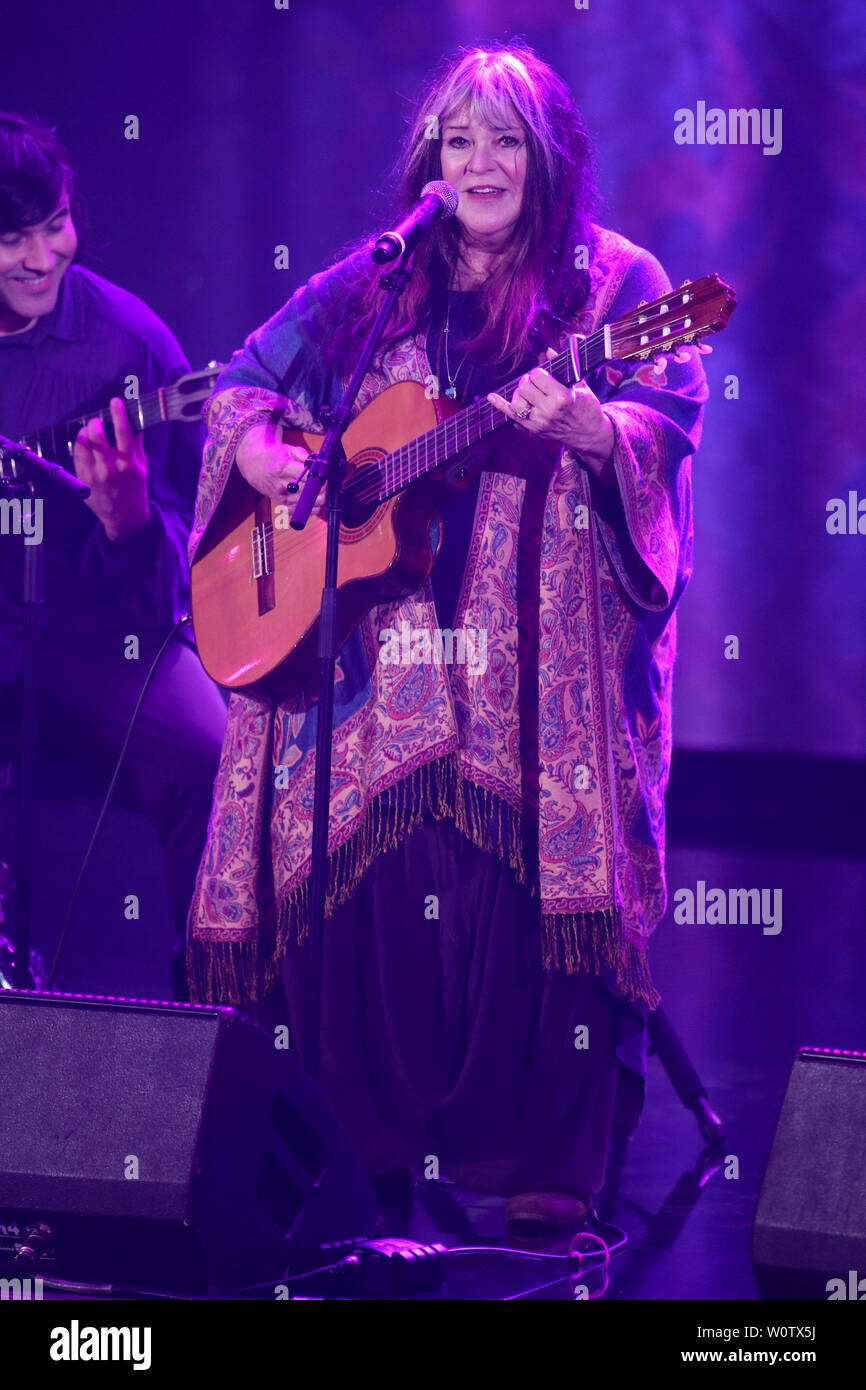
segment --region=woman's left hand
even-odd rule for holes
[[[609,486],[616,484],[612,459],[615,438],[613,427],[596,396],[583,381],[569,388],[561,384],[542,366],[533,369],[521,378],[510,402],[496,392],[488,393],[487,400],[529,433],[574,451],[602,483]],[[547,350],[548,359],[557,355],[553,348]]]

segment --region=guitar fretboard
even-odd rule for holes
[[[346,489],[358,501],[384,501],[400,492],[412,482],[441,465],[509,422],[502,412],[482,397],[432,429],[385,456],[379,463],[380,486],[371,489],[369,473],[364,468],[354,480],[349,480]],[[578,373],[574,373],[570,351],[566,349],[542,365],[561,384],[570,386],[603,363],[609,357],[609,331],[606,326],[577,343]],[[498,394],[510,400],[518,386],[520,378],[514,378],[499,389]]]
[[[639,305],[585,338],[570,334],[567,348],[541,365],[560,383],[569,387],[606,362],[656,358],[683,344],[693,344],[708,333],[723,330],[737,300],[732,290],[715,273],[670,289],[652,302],[641,301]],[[427,432],[383,457],[378,464],[363,465],[348,481],[346,489],[356,501],[366,505],[384,502],[425,474],[441,466],[510,420],[484,398],[477,400]],[[499,389],[499,394],[510,400],[520,382],[517,377]]]
[[[217,378],[218,369],[189,373],[171,386],[158,388],[142,397],[123,402],[133,433],[140,433],[157,424],[186,419],[193,420],[197,418],[195,409],[205,398]],[[72,447],[79,430],[93,419],[100,419],[104,426],[111,426],[111,409],[107,407],[24,436],[20,442],[40,457],[52,461],[72,458]]]

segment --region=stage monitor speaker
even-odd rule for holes
[[[327,1103],[288,1050],[249,1019],[233,1009],[0,990],[0,1260],[5,1274],[25,1231],[35,1232],[39,1263],[14,1273],[187,1292],[227,1290],[279,1279],[289,1267],[302,1268],[319,1245],[374,1235],[379,1212],[367,1176]]]
[[[752,1262],[761,1298],[825,1300],[831,1297],[866,1297],[866,1164],[863,1157],[866,1138],[866,1054],[825,1048],[803,1048],[797,1056],[787,1088],[758,1203],[752,1235]],[[855,1291],[861,1278],[864,1284],[860,1295]]]

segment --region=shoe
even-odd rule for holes
[[[506,1204],[506,1218],[509,1223],[524,1222],[559,1227],[579,1227],[586,1220],[589,1210],[589,1203],[576,1195],[556,1192],[532,1192],[508,1198]]]

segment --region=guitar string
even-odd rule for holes
[[[57,426],[50,426],[25,436],[22,442],[29,447],[32,441],[39,450],[42,434],[51,435],[51,453],[57,453],[56,435],[64,439],[68,452],[72,442],[69,436],[72,431],[77,432],[92,419],[99,419],[105,425],[110,423],[111,416],[109,407],[90,415],[78,417]],[[617,336],[629,336],[624,325],[632,321],[637,328],[645,328],[648,323],[664,319],[666,323],[670,321],[669,317],[658,312],[659,303],[667,302],[666,298],[660,296],[658,301],[625,313],[616,322]],[[178,382],[145,396],[145,401],[152,401],[154,406],[159,407],[160,394],[173,405],[180,394]],[[585,350],[604,340],[604,327],[581,341]],[[683,303],[697,309],[702,302],[701,297],[693,292],[699,282],[692,282],[688,300]],[[126,402],[125,407],[131,426],[142,421],[134,418],[136,402]],[[407,455],[405,462],[411,467],[408,475],[399,470],[399,488],[412,479],[411,460]],[[144,428],[166,421],[160,408],[155,418],[144,423]],[[553,368],[562,360],[564,365],[567,354],[563,353],[549,364]],[[670,298],[681,298],[683,287],[678,290],[672,290]],[[394,453],[398,454],[409,449],[412,444],[420,441],[411,441]],[[499,393],[515,388],[515,382],[509,382]],[[717,286],[709,286],[711,296],[719,291]],[[369,501],[372,497],[365,497],[359,500]],[[352,491],[351,482],[346,489]],[[679,314],[684,311],[678,306]],[[641,319],[641,308],[644,312]],[[648,309],[652,315],[647,314]]]
[[[144,429],[159,423],[171,422],[170,410],[174,408],[179,399],[182,403],[185,393],[180,391],[181,381],[149,393],[140,402],[132,401],[123,402],[132,430],[139,423],[136,405],[142,404],[142,417],[149,416],[154,408],[157,412],[153,419],[144,418]],[[105,425],[111,422],[110,406],[90,415],[73,418],[61,424],[42,428],[25,436],[20,442],[38,453],[44,436],[50,436],[52,456],[56,454],[58,438],[63,442],[62,447],[68,453],[74,441],[71,436],[76,433],[92,419],[99,419]],[[166,418],[158,405],[161,393],[167,405]],[[210,375],[217,376],[216,371]]]
[[[361,501],[370,501],[390,476],[398,491],[408,482],[418,475],[418,469],[413,466],[423,446],[425,456],[423,472],[439,463],[438,438],[442,439],[448,449],[447,432],[453,428],[455,444],[463,423],[468,431],[471,420],[473,429],[496,422],[498,415],[504,424],[504,419],[490,403],[485,400],[472,402],[455,416],[440,422],[430,430],[392,451],[372,466],[375,470],[368,481],[360,478],[347,484],[349,495]],[[564,351],[548,364],[548,370],[566,367],[568,363],[568,352]],[[520,378],[514,378],[498,389],[498,394],[513,394],[519,384]],[[435,462],[428,465],[431,444]],[[385,477],[379,470],[390,460]],[[378,487],[372,479],[378,476]]]
[[[374,464],[364,466],[358,471],[362,476],[350,479],[343,492],[355,503],[380,502],[388,499],[381,496],[383,478],[380,468],[386,459],[394,459],[407,450],[414,448],[420,454],[420,446],[424,444],[425,462],[424,471],[435,466],[438,459],[438,444],[434,444],[434,463],[429,462],[430,444],[441,430],[446,450],[449,446],[446,429],[454,425],[455,433],[454,443],[459,442],[460,416],[465,416],[464,424],[468,435],[470,426],[474,429],[480,426],[485,411],[491,431],[499,424],[505,424],[507,419],[485,400],[473,402],[457,416],[440,423],[435,427]],[[389,476],[396,492],[401,490],[404,483],[413,479],[419,470],[412,468],[412,458],[404,460],[407,466],[389,470]],[[567,365],[568,353],[564,352],[549,363],[549,369]],[[264,522],[261,527],[261,532],[266,540],[274,535],[275,529],[273,522]],[[519,382],[518,377],[500,388],[499,394],[515,389]]]
[[[403,445],[380,460],[377,467],[378,485],[373,475],[369,480],[359,478],[357,484],[348,488],[351,498],[363,504],[377,498],[385,486],[391,493],[401,490],[407,483],[440,463],[440,439],[444,444],[447,458],[449,449],[448,432],[453,431],[453,445],[458,446],[461,427],[465,428],[467,436],[465,448],[473,441],[469,439],[469,429],[490,433],[497,425],[507,420],[495,407],[485,400],[471,403],[455,416],[440,422],[437,426]],[[547,364],[547,369],[553,372],[568,365],[568,352],[563,352]],[[500,387],[497,393],[511,398],[519,385],[520,378],[515,378]],[[422,447],[424,452],[423,468],[418,467]],[[386,500],[387,495],[378,500]]]
[[[286,533],[285,538],[279,536],[273,522],[266,522],[259,528],[266,546],[270,542],[270,555],[275,565],[285,552],[293,557],[317,544],[314,533],[304,531],[293,535]],[[383,481],[387,486],[387,481],[380,472],[381,465],[388,459],[399,455],[415,446],[419,446],[426,437],[422,435],[376,463],[371,465],[362,466],[362,472],[366,467],[370,470],[373,481],[372,486],[364,485],[359,488],[355,479],[355,485],[350,481],[344,490],[355,502],[385,502],[389,495],[381,496]],[[475,424],[480,424],[483,406],[490,414],[491,419],[495,414],[499,416],[497,423],[505,424],[506,420],[487,400],[474,402],[459,413],[466,417],[465,422],[468,434],[470,418],[474,412],[479,417]],[[426,434],[432,438],[441,433],[447,450],[448,444],[446,429],[448,425],[456,425],[461,416],[456,416],[449,420],[444,421]],[[569,354],[566,350],[546,364],[548,370],[554,372],[558,366],[568,366]],[[584,350],[594,341],[603,340],[605,332],[601,331],[583,340],[580,345]],[[498,394],[504,394],[515,389],[519,382],[519,377],[499,389]],[[405,476],[410,482],[418,474],[411,471],[411,459],[407,459],[409,471]],[[676,314],[663,316],[666,324],[674,322],[678,318]],[[663,340],[659,345],[661,350],[657,355],[663,355],[667,343]],[[436,466],[425,459],[424,471]],[[583,374],[596,369],[587,362]],[[402,481],[390,495],[400,491],[403,485]],[[617,320],[617,328],[622,329],[623,320]],[[672,332],[667,338],[674,338],[678,336],[677,332]],[[647,326],[645,322],[638,325],[642,330]],[[458,435],[455,428],[455,446],[458,442]],[[401,479],[404,475],[401,468],[398,472]],[[682,346],[670,342],[669,347]],[[602,359],[596,366],[601,366],[606,359]],[[694,332],[706,332],[705,328]]]
[[[392,492],[401,490],[407,482],[441,463],[436,435],[440,432],[447,452],[450,446],[447,436],[450,426],[454,429],[454,445],[458,444],[461,423],[467,428],[467,446],[471,442],[468,438],[470,418],[475,407],[479,408],[478,417],[471,420],[473,429],[485,425],[504,423],[502,417],[497,418],[496,408],[485,401],[474,403],[458,416],[442,422],[432,430],[385,456],[378,464],[385,467],[381,481]],[[661,352],[679,345],[673,342],[687,327],[690,334],[693,325],[686,325],[684,319],[696,316],[692,299],[676,311],[656,316],[673,329],[659,344]],[[346,486],[349,495],[362,502],[372,502],[382,490],[360,479]],[[605,359],[590,364],[588,350],[603,343],[605,334],[603,329],[581,341],[585,362],[584,375],[602,364]],[[632,336],[623,326],[629,318],[635,319],[635,327],[645,332],[650,319],[639,322],[637,310],[617,321],[617,338]],[[545,365],[554,375],[558,367],[568,366],[568,352],[564,351]],[[500,388],[499,394],[512,393],[519,383],[518,378]],[[417,467],[422,444],[425,452],[423,468]],[[433,461],[428,460],[431,444],[433,448]],[[384,493],[378,500],[385,501],[390,493]],[[481,411],[482,406],[489,413],[485,419]],[[680,329],[673,327],[683,319]]]
[[[473,432],[481,428],[485,435],[506,421],[487,400],[473,403],[457,416],[442,422],[433,429],[386,455],[374,467],[378,470],[367,478],[360,469],[361,476],[348,483],[345,490],[351,499],[362,504],[385,500],[413,480],[441,463],[439,441],[445,442],[445,458],[476,441],[469,439],[470,426]],[[603,330],[582,341],[585,359],[589,356],[585,348],[602,344],[605,335]],[[555,375],[557,369],[568,365],[567,350],[545,365]],[[499,389],[499,394],[513,393],[519,383],[518,378]],[[686,317],[675,313],[664,317],[666,326]],[[459,446],[460,428],[466,428],[467,440],[465,445]],[[584,375],[603,363],[591,364],[587,361],[584,370]],[[672,340],[678,336],[676,329],[665,337]],[[419,467],[422,447],[424,451],[423,467]],[[449,441],[448,432],[453,429],[453,441]],[[663,350],[666,344],[662,342],[659,347]],[[637,325],[645,329],[646,323]]]
[[[53,456],[57,454],[57,436],[62,440],[67,453],[72,449],[71,433],[76,433],[92,419],[99,419],[105,426],[111,422],[110,406],[91,415],[78,417],[57,426],[50,426],[24,437],[22,442],[30,448],[34,444],[37,453],[41,447],[43,434],[50,436],[50,451]],[[134,430],[137,423],[144,428],[166,421],[160,405],[160,395],[169,407],[174,406],[180,394],[178,382],[149,394],[144,399],[148,406],[142,410],[143,402],[124,402],[128,419]],[[647,323],[664,319],[666,324],[683,313],[686,304],[696,309],[701,301],[700,296],[694,294],[693,289],[698,282],[693,282],[690,296],[678,313],[669,316],[658,313],[658,303],[639,307],[633,311],[629,311],[616,321],[617,336],[629,336],[626,326],[631,320],[637,328],[646,328]],[[380,461],[380,465],[390,458],[397,458],[397,469],[391,475],[398,491],[419,474],[417,468],[413,468],[412,446],[425,442],[425,467],[422,472],[427,471],[427,460],[428,444],[426,436],[422,435],[416,441],[410,441]],[[374,486],[372,492],[367,485],[363,492],[359,491],[361,478],[347,484],[346,491],[358,501],[365,503],[374,500],[382,488]],[[604,340],[604,327],[581,341],[584,352]],[[567,352],[563,352],[548,365],[549,370],[561,365],[567,365]],[[441,423],[435,428],[442,428],[446,450],[448,446],[446,430],[442,427],[454,423],[456,428],[459,416]],[[515,391],[519,378],[500,388],[500,392]],[[145,414],[150,414],[150,405],[155,407],[157,412],[153,419],[144,419]],[[671,298],[680,297],[682,286],[680,291],[672,291]],[[434,459],[438,453],[438,449],[434,444]],[[435,429],[426,433],[430,435],[435,434]],[[665,298],[659,297],[659,302],[666,302]],[[641,308],[645,312],[641,321]],[[651,310],[652,318],[645,311]],[[415,460],[419,453],[415,448]],[[481,425],[480,417],[475,424]]]
[[[110,406],[85,416],[75,417],[59,425],[46,427],[24,438],[25,444],[29,438],[37,442],[42,434],[50,434],[52,443],[56,445],[55,435],[67,437],[77,432],[92,420],[98,419],[105,425],[111,421]],[[135,407],[135,401],[124,402],[124,406],[131,425],[136,424],[131,413]],[[167,393],[173,388],[165,388]]]

